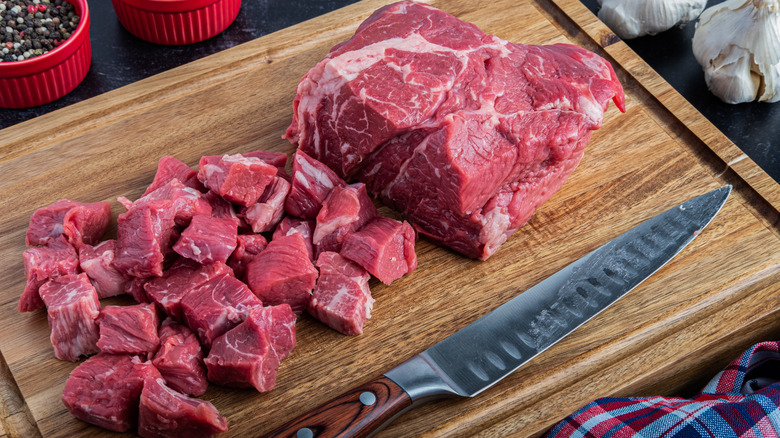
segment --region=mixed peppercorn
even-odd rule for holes
[[[44,54],[62,44],[77,28],[80,18],[75,12],[74,6],[64,0],[0,0],[0,62],[10,62],[23,60]]]

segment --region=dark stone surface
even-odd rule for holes
[[[769,174],[776,181],[780,181],[780,103],[746,103],[734,105],[725,103],[709,92],[705,83],[703,71],[694,57],[691,46],[695,28],[693,23],[689,23],[681,28],[676,27],[654,36],[647,36],[624,41],[642,58],[734,143]],[[581,0],[595,15],[599,8],[597,0]],[[708,0],[708,8],[725,0]]]
[[[89,7],[91,18],[90,35],[92,50],[92,65],[84,81],[70,93],[57,101],[34,108],[12,110],[0,108],[0,129],[19,123],[137,81],[156,74],[257,38],[356,2],[358,0],[243,0],[241,9],[235,21],[222,33],[206,41],[184,46],[166,46],[149,43],[135,37],[123,28],[116,17],[110,0],[90,0]]]

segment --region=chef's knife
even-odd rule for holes
[[[677,206],[635,227],[590,253],[435,345],[377,378],[342,395],[287,424],[268,436],[301,437],[366,436],[376,431],[406,410],[436,399],[453,396],[473,397],[491,386],[551,346],[609,306],[661,268],[695,238],[720,210],[731,192],[731,186],[727,185]]]

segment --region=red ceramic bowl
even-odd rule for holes
[[[227,28],[235,19],[240,9],[241,0],[112,0],[113,7],[121,24],[132,34],[144,40],[158,44],[173,45],[182,45],[198,42],[213,37]]]
[[[0,108],[23,108],[37,106],[56,100],[73,90],[85,78],[91,63],[91,49],[89,33],[90,19],[86,0],[66,0],[73,5],[76,13],[81,18],[78,27],[64,43],[45,54],[21,61],[5,62],[0,63],[0,99]]]

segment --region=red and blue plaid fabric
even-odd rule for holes
[[[714,378],[700,393],[691,399],[663,397],[628,398],[601,398],[587,405],[555,426],[548,434],[547,438],[579,437],[584,438],[638,437],[649,438],[661,437],[712,438],[780,437],[780,342],[764,342],[753,346]]]

